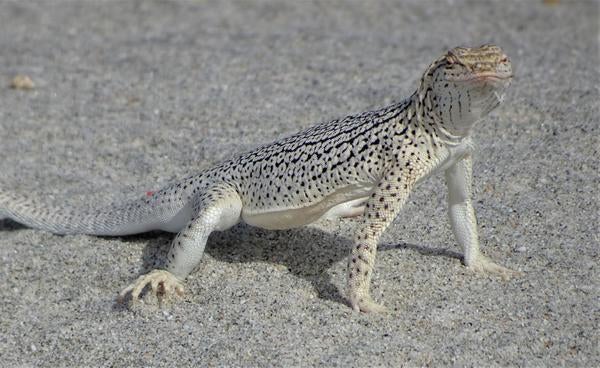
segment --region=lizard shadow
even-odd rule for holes
[[[27,229],[27,227],[21,224],[10,219],[6,219],[2,218],[1,220],[0,218],[0,232],[3,231],[13,231],[18,230]]]
[[[205,253],[219,261],[230,263],[243,263],[260,262],[281,265],[293,275],[309,281],[315,289],[319,298],[345,304],[346,300],[343,294],[346,270],[345,265],[353,241],[338,229],[331,232],[312,227],[305,227],[288,230],[266,230],[241,224],[223,232],[215,232],[209,237]],[[152,235],[141,235],[142,238],[148,240],[142,257],[144,273],[162,265],[166,257],[173,234],[165,233],[152,233]],[[425,256],[438,256],[463,260],[460,253],[447,249],[406,243],[388,244],[379,244],[378,250],[384,252],[395,250],[415,252]],[[343,263],[344,282],[340,285],[334,284],[330,270],[339,262]],[[139,235],[134,238],[140,240]]]
[[[295,276],[309,281],[313,286],[319,298],[330,300],[340,303],[345,303],[342,291],[332,282],[332,276],[329,272],[336,263],[346,259],[351,246],[351,240],[337,232],[328,232],[312,227],[304,227],[296,229],[275,231],[256,228],[246,225],[239,225],[226,232],[216,233],[206,252],[216,259],[224,262],[233,263],[262,262],[284,266],[286,270]]]

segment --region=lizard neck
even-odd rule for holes
[[[416,119],[419,126],[431,132],[431,136],[434,140],[449,146],[455,146],[462,143],[464,139],[470,137],[470,129],[464,131],[457,131],[451,127],[447,126],[437,112],[436,112],[432,89],[422,85],[411,97],[412,103],[416,112]]]

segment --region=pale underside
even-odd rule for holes
[[[242,219],[248,224],[267,229],[286,229],[298,227],[314,222],[322,218],[333,219],[343,217],[351,217],[361,215],[364,211],[364,203],[374,188],[374,184],[370,183],[360,183],[340,188],[335,192],[321,199],[321,200],[299,208],[279,208],[262,211],[249,211],[245,209],[242,212]]]

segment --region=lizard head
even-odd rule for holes
[[[509,85],[513,76],[511,63],[500,47],[493,45],[485,45],[477,48],[458,47],[450,50],[430,66],[425,75],[428,79],[429,85],[426,87],[431,89],[432,108],[447,129],[454,134],[467,135],[474,123],[486,115],[502,102],[505,90]]]

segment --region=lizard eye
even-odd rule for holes
[[[504,54],[500,60],[500,63],[507,63],[508,61],[508,57],[505,55]]]

